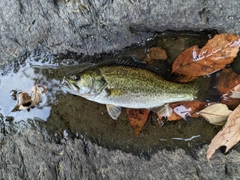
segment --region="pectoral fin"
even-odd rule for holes
[[[115,120],[117,119],[121,112],[121,107],[112,105],[111,104],[107,104],[107,106],[106,104],[107,110],[110,116]]]

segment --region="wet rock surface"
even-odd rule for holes
[[[196,151],[194,157],[187,154],[184,150],[178,149],[172,152],[165,150],[160,151],[155,154],[148,160],[142,159],[136,156],[118,150],[114,151],[110,151],[94,144],[89,141],[79,139],[67,140],[61,144],[51,143],[46,138],[41,132],[29,129],[24,132],[6,137],[1,134],[0,138],[1,146],[0,178],[3,179],[87,179],[238,179],[240,171],[238,167],[240,163],[239,157],[239,153],[234,150],[225,156],[220,153],[216,153],[210,164],[206,159],[206,147]]]
[[[240,6],[238,1],[191,1],[143,1],[139,2],[118,0],[101,2],[97,1],[49,0],[13,0],[0,3],[0,65],[12,63],[13,59],[37,48],[55,54],[74,52],[79,54],[90,55],[115,51],[147,39],[153,35],[155,31],[162,31],[167,29],[178,30],[199,30],[211,28],[216,29],[220,32],[233,33],[238,34],[240,27],[238,10]],[[57,143],[42,129],[34,127],[27,123],[23,123],[22,129],[18,128],[7,129],[5,120],[0,116],[1,123],[0,144],[1,159],[0,164],[0,179],[238,179],[240,172],[239,150],[233,150],[225,156],[218,150],[209,164],[206,159],[207,146],[203,146],[192,153],[179,149],[173,151],[161,150],[155,153],[148,159],[118,150],[109,150],[99,146],[83,138],[75,139],[64,137]]]
[[[200,1],[191,1],[177,0],[169,1],[165,0],[159,1],[134,1],[128,0],[124,1],[116,0],[99,2],[98,0],[88,1],[83,0],[79,1],[71,0],[51,0],[47,1],[41,0],[11,0],[13,1],[0,2],[0,15],[1,33],[0,42],[1,62],[10,60],[26,50],[32,50],[39,47],[54,53],[64,53],[69,51],[91,55],[95,53],[107,52],[121,49],[134,43],[142,41],[151,36],[154,31],[163,31],[167,29],[178,30],[200,30],[212,28],[221,31],[219,32],[239,33],[240,23],[238,20],[240,15],[236,13],[240,6],[237,1],[232,1],[227,3],[223,0],[215,2],[202,0]]]

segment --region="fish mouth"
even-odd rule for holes
[[[62,90],[66,93],[68,92],[74,94],[79,94],[79,92],[80,88],[73,82],[65,77],[64,76],[62,83],[61,82],[62,86]]]

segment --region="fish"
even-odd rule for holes
[[[123,65],[103,65],[99,66],[89,67],[83,70],[68,75],[63,78],[62,85],[63,89],[69,93],[75,95],[80,96],[88,100],[98,103],[106,105],[108,114],[115,120],[119,117],[122,108],[126,108],[139,109],[143,108],[153,110],[172,102],[185,101],[190,101],[196,99],[199,91],[199,85],[192,83],[179,83],[166,80],[161,76],[147,69]]]

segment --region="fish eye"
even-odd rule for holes
[[[82,78],[78,75],[74,75],[76,76],[73,76],[73,79],[76,81],[80,80]]]

